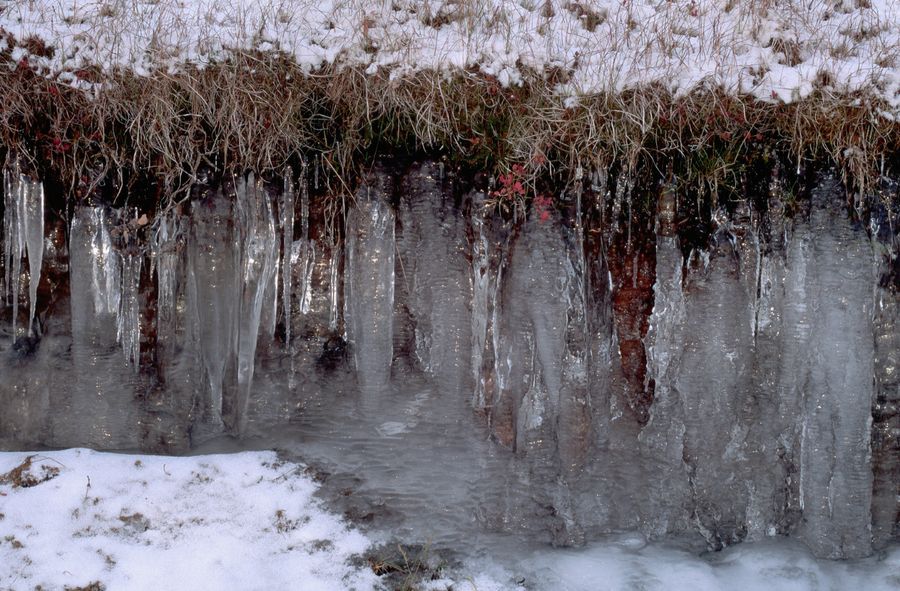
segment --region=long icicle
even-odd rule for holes
[[[29,263],[29,336],[32,332],[36,309],[37,292],[40,281],[44,246],[44,214],[45,204],[44,191],[42,183],[33,181],[27,182],[24,177],[19,177],[22,185],[23,197],[22,221],[21,226],[24,232],[24,240],[28,255]]]
[[[294,186],[292,181],[290,168],[284,171],[284,188],[282,198],[283,243],[282,266],[282,277],[284,321],[285,327],[285,349],[290,351],[291,335],[291,293],[292,289],[291,256],[293,240],[294,217],[295,203]],[[305,185],[306,179],[306,163],[304,160],[300,182]]]
[[[17,236],[17,228],[15,216],[17,212],[15,205],[13,177],[9,169],[4,168],[3,172],[4,192],[4,209],[3,230],[4,241],[3,245],[4,279],[4,288],[3,293],[4,303],[9,303],[14,291],[13,284],[14,278],[12,269],[14,254],[13,244]]]
[[[302,237],[301,264],[301,284],[299,305],[301,314],[309,314],[312,296],[312,275],[315,257],[315,247],[313,241],[309,237],[309,196],[308,185],[306,181],[306,169],[304,164],[303,173],[301,179],[301,233]]]
[[[235,408],[235,423],[231,426],[239,435],[245,432],[253,377],[261,316],[267,286],[272,279],[277,267],[278,244],[272,202],[255,175],[251,173],[236,182],[237,203],[241,228],[241,264],[240,268],[242,280],[238,339],[237,360],[239,399]]]
[[[25,247],[22,228],[22,195],[23,185],[18,170],[15,170],[10,192],[12,201],[11,206],[14,211],[11,224],[12,231],[11,235],[12,257],[12,279],[11,283],[13,308],[12,327],[13,338],[15,339],[17,334],[17,327],[21,273],[21,261],[24,255]]]

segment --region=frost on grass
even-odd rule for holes
[[[119,455],[77,449],[29,456],[19,453],[0,453],[0,589],[68,588],[145,589],[254,589],[293,588],[333,590],[374,588],[378,579],[369,569],[350,566],[349,559],[369,547],[368,539],[319,507],[312,495],[317,486],[293,464],[281,464],[273,453],[253,453],[185,458]]]
[[[533,74],[555,78],[556,92],[576,102],[580,96],[659,84],[677,96],[705,87],[776,102],[792,102],[806,98],[816,90],[845,95],[860,92],[880,100],[884,117],[900,116],[900,4],[894,0],[562,0],[230,0],[68,0],[64,2],[9,1],[0,10],[0,26],[10,35],[0,42],[0,50],[10,50],[11,65],[22,64],[65,82],[90,88],[95,68],[147,75],[159,69],[173,71],[187,64],[202,67],[225,59],[234,51],[276,52],[288,56],[309,72],[327,67],[365,68],[368,73],[387,72],[394,78],[425,70],[455,73],[475,71],[496,77],[502,85],[514,85]]]

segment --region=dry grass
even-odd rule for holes
[[[33,470],[33,461],[36,456],[27,456],[18,466],[4,474],[0,474],[0,484],[4,484],[9,485],[14,488],[30,488],[52,479],[59,475],[60,471],[59,467],[42,465],[39,472]]]
[[[9,49],[0,54],[0,141],[12,151],[28,156],[37,171],[57,176],[70,185],[76,198],[90,194],[92,184],[113,175],[127,191],[127,170],[158,179],[169,199],[188,186],[203,165],[278,173],[311,157],[321,158],[330,196],[350,195],[359,169],[377,153],[437,151],[466,166],[501,173],[522,165],[533,192],[540,177],[565,178],[580,170],[619,161],[630,167],[642,157],[656,162],[679,161],[685,181],[706,183],[713,187],[731,182],[744,157],[763,146],[790,154],[793,160],[827,157],[839,164],[849,185],[862,196],[880,175],[882,163],[900,153],[900,124],[879,115],[884,107],[868,97],[830,94],[825,85],[806,99],[786,106],[708,89],[677,98],[658,86],[582,97],[576,105],[567,104],[553,89],[568,77],[565,71],[527,73],[520,86],[504,87],[494,77],[475,71],[460,71],[454,76],[428,70],[393,79],[387,71],[367,75],[361,68],[324,69],[309,73],[279,52],[233,52],[230,59],[202,69],[159,70],[141,78],[129,72],[78,72],[82,79],[94,76],[95,82],[90,93],[48,79],[25,64],[13,63]]]

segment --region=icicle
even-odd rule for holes
[[[332,246],[332,254],[329,271],[329,296],[330,306],[329,327],[331,331],[336,331],[338,324],[340,304],[339,299],[339,264],[343,250],[336,244]]]
[[[474,237],[472,245],[473,295],[472,314],[472,334],[473,338],[472,355],[472,367],[475,386],[474,390],[473,405],[475,409],[484,409],[488,407],[488,377],[484,375],[484,357],[491,352],[487,348],[490,335],[489,320],[492,309],[491,301],[492,289],[490,257],[490,243],[485,227],[484,212],[483,214],[485,193],[476,193],[473,199],[472,214],[472,226]]]
[[[252,383],[261,315],[267,286],[271,282],[277,266],[279,248],[276,234],[272,202],[252,173],[245,179],[240,179],[236,184],[238,219],[240,226],[241,253],[240,266],[243,280],[239,319],[237,358],[239,400],[235,409],[236,413],[234,428],[240,433],[244,431],[246,424],[246,415]]]
[[[395,253],[395,216],[380,185],[373,186],[363,185],[356,194],[356,204],[347,215],[345,281],[345,326],[352,348],[358,379],[363,390],[367,392],[377,391],[385,387],[389,381],[393,352],[393,320]]]
[[[22,203],[22,228],[29,261],[29,300],[30,308],[28,334],[32,334],[33,322],[35,317],[37,292],[40,280],[44,246],[44,194],[43,185],[39,182],[29,181],[22,177],[20,181],[22,185],[23,196]]]
[[[161,219],[153,234],[151,245],[152,262],[151,273],[155,270],[157,278],[158,291],[157,302],[157,334],[161,336],[169,333],[164,329],[173,322],[175,311],[175,301],[178,275],[179,253],[183,239],[183,229],[180,217],[171,212]]]
[[[303,240],[309,240],[309,194],[307,182],[307,164],[304,162],[302,166],[301,179],[301,232]]]
[[[301,313],[306,314],[310,312],[313,288],[312,283],[312,276],[315,265],[315,241],[307,240],[303,242],[302,256],[301,277],[302,283],[300,297],[300,309]]]
[[[12,294],[13,300],[13,310],[12,331],[15,339],[16,333],[16,325],[18,316],[19,296],[19,283],[21,279],[21,260],[24,254],[25,249],[22,228],[22,209],[21,204],[22,198],[21,194],[22,188],[21,180],[15,186],[12,193],[14,201],[13,206],[16,211],[14,219],[14,233],[13,237],[14,243],[12,271],[13,274],[11,286],[13,290]]]
[[[0,292],[4,305],[8,304],[10,295],[12,278],[11,274],[12,246],[13,231],[11,229],[14,222],[14,216],[15,209],[11,207],[10,175],[8,170],[4,167],[3,174],[3,199],[4,205],[2,258],[4,271],[2,289]]]
[[[92,293],[94,300],[94,308],[96,313],[113,315],[118,314],[120,308],[121,292],[121,271],[119,263],[119,258],[113,247],[109,229],[108,217],[103,208],[91,208],[90,213],[92,226],[94,230],[91,240],[92,264]]]
[[[18,306],[19,284],[21,272],[21,259],[23,255],[24,244],[21,236],[19,214],[21,209],[19,205],[20,184],[17,171],[11,171],[4,169],[4,244],[5,266],[5,283],[7,294],[7,301],[11,301],[13,309],[12,324],[12,332],[14,339],[16,334],[16,324],[18,313]]]
[[[117,340],[121,344],[126,361],[137,371],[139,367],[140,357],[140,317],[139,284],[143,258],[140,252],[126,254],[122,258],[122,269],[120,305],[117,320]]]
[[[263,306],[261,316],[261,326],[262,332],[270,341],[274,339],[277,319],[280,278],[280,271],[282,267],[281,254],[281,245],[283,237],[278,235],[278,229],[284,225],[284,220],[276,219],[276,212],[280,206],[276,199],[270,198],[263,188],[261,180],[259,180],[259,189],[269,203],[273,222],[274,240],[274,253],[273,270],[264,286]]]
[[[264,325],[266,335],[269,340],[273,340],[275,336],[277,321],[277,314],[279,307],[279,285],[281,285],[281,264],[280,247],[275,255],[274,271],[267,287],[265,300],[267,305],[265,306],[263,317],[266,321]],[[273,203],[273,211],[276,209]],[[278,242],[276,236],[276,246]]]
[[[22,173],[16,164],[13,170],[4,169],[4,228],[5,288],[11,298],[13,310],[12,331],[15,337],[17,329],[18,312],[22,259],[27,251],[29,263],[29,310],[28,335],[32,332],[36,308],[37,289],[40,281],[44,244],[44,191],[41,183]]]
[[[306,180],[306,167],[304,163],[301,188],[301,229],[302,237],[301,241],[302,247],[300,254],[301,271],[300,310],[303,314],[309,314],[312,298],[312,273],[314,268],[315,254],[315,245],[309,237],[309,195]]]
[[[320,155],[314,158],[314,189],[319,191],[319,168],[321,159]]]
[[[288,168],[284,174],[284,186],[282,198],[282,222],[283,238],[282,283],[283,293],[282,297],[283,303],[285,331],[285,348],[290,351],[291,333],[291,307],[292,273],[291,269],[295,205],[294,187],[291,177],[291,173]],[[306,163],[304,160],[300,180],[301,186],[306,187]]]

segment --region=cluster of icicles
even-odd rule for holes
[[[4,217],[3,224],[4,281],[2,295],[7,305],[11,303],[13,311],[12,331],[15,336],[26,327],[17,327],[17,321],[21,286],[22,264],[27,252],[28,270],[29,319],[27,329],[29,336],[34,329],[33,322],[35,317],[37,292],[43,259],[44,241],[44,192],[42,184],[21,171],[17,163],[4,170]]]
[[[237,371],[237,399],[231,413],[235,422],[226,426],[239,433],[244,430],[248,400],[252,386],[257,343],[261,330],[271,338],[275,332],[280,295],[284,317],[289,319],[291,312],[292,288],[291,267],[299,261],[311,268],[313,253],[308,240],[308,195],[304,181],[301,193],[301,208],[303,212],[303,240],[294,243],[295,190],[288,174],[280,196],[272,197],[252,173],[245,177],[233,179],[234,200],[210,199],[194,208],[192,230],[194,239],[184,241],[184,219],[173,214],[160,221],[154,235],[152,249],[159,287],[158,320],[163,325],[174,313],[179,258],[176,252],[179,244],[188,243],[187,291],[196,311],[202,363],[211,391],[211,406],[223,416],[223,386],[229,361],[235,359]],[[300,304],[305,303],[309,286],[301,286]],[[290,344],[290,322],[285,322],[285,343]],[[233,248],[221,249],[222,244],[232,244]],[[305,280],[310,273],[301,273]]]
[[[140,341],[154,331],[145,319],[155,312],[157,355],[185,358],[206,413],[188,419],[238,435],[253,432],[259,397],[251,397],[258,343],[271,344],[280,318],[292,364],[317,363],[298,354],[304,341],[316,341],[316,353],[338,332],[353,354],[353,387],[376,406],[387,400],[381,394],[405,377],[402,363],[424,372],[444,400],[466,395],[473,409],[484,412],[492,438],[529,462],[529,486],[514,485],[553,509],[554,541],[579,544],[588,531],[642,530],[653,536],[697,529],[713,547],[796,532],[821,556],[860,557],[871,552],[873,529],[879,540],[893,539],[897,519],[895,425],[884,417],[873,427],[873,400],[895,401],[898,299],[876,283],[879,263],[870,237],[845,216],[835,175],[822,177],[809,200],[809,213],[788,222],[782,213],[781,190],[774,176],[765,215],[744,205],[721,221],[707,249],[684,250],[677,228],[678,196],[670,190],[660,193],[650,263],[641,263],[638,248],[624,255],[613,248],[617,237],[632,242],[631,181],[611,183],[599,172],[560,198],[558,211],[531,216],[514,229],[485,208],[489,194],[474,191],[466,214],[435,163],[414,165],[398,180],[391,169],[377,169],[362,183],[346,213],[343,240],[312,240],[305,166],[296,189],[289,173],[275,190],[253,174],[194,186],[189,216],[174,208],[161,211],[150,226],[135,210],[80,206],[71,213],[68,247],[73,367],[95,369],[92,360],[110,350],[112,325],[128,365],[145,368]],[[5,170],[4,297],[12,300],[14,333],[19,339],[37,330],[35,304],[44,246],[44,195],[41,184],[15,167]],[[622,352],[626,334],[617,324],[614,295],[626,265],[633,270],[628,283],[636,293],[639,264],[646,264],[653,283],[647,333],[638,337],[655,390],[644,425],[627,416],[629,388]],[[142,267],[148,262],[157,290],[141,290]],[[90,384],[74,390],[119,392],[120,384]],[[581,202],[612,206],[605,222]],[[26,290],[31,310],[26,328],[18,311]],[[146,246],[135,242],[136,229],[149,234]],[[340,383],[343,375],[327,374],[327,383]],[[261,371],[255,393],[266,390]]]
[[[69,229],[71,289],[88,295],[94,317],[115,317],[116,335],[126,363],[137,371],[140,365],[141,319],[140,281],[144,258],[148,258],[158,286],[156,321],[162,335],[175,316],[178,290],[183,275],[181,251],[187,244],[189,265],[186,288],[194,300],[200,334],[202,362],[212,394],[212,405],[221,421],[223,384],[229,360],[236,360],[239,406],[245,406],[252,385],[257,339],[261,329],[273,336],[280,295],[285,319],[291,317],[292,265],[300,265],[303,280],[298,299],[302,311],[309,306],[315,250],[309,235],[309,200],[305,179],[301,192],[302,240],[294,241],[295,188],[287,174],[282,193],[274,198],[262,187],[262,181],[251,174],[233,179],[234,199],[213,199],[204,207],[197,207],[193,217],[201,222],[189,227],[185,218],[173,210],[164,211],[152,226],[148,250],[134,241],[135,230],[148,220],[138,218],[137,209],[114,209],[102,206],[76,206]],[[4,304],[12,307],[12,333],[14,340],[41,335],[36,319],[36,303],[44,250],[44,185],[14,165],[4,169],[3,290]],[[20,300],[27,284],[30,317],[26,327],[18,323]],[[291,337],[290,321],[285,323],[285,341],[289,347]],[[331,323],[337,324],[336,288]],[[234,248],[221,249],[223,238]],[[243,418],[245,409],[237,408],[235,414]],[[193,231],[195,240],[186,240],[189,231]],[[23,273],[23,262],[27,261],[28,273]],[[240,432],[241,424],[228,426]]]

